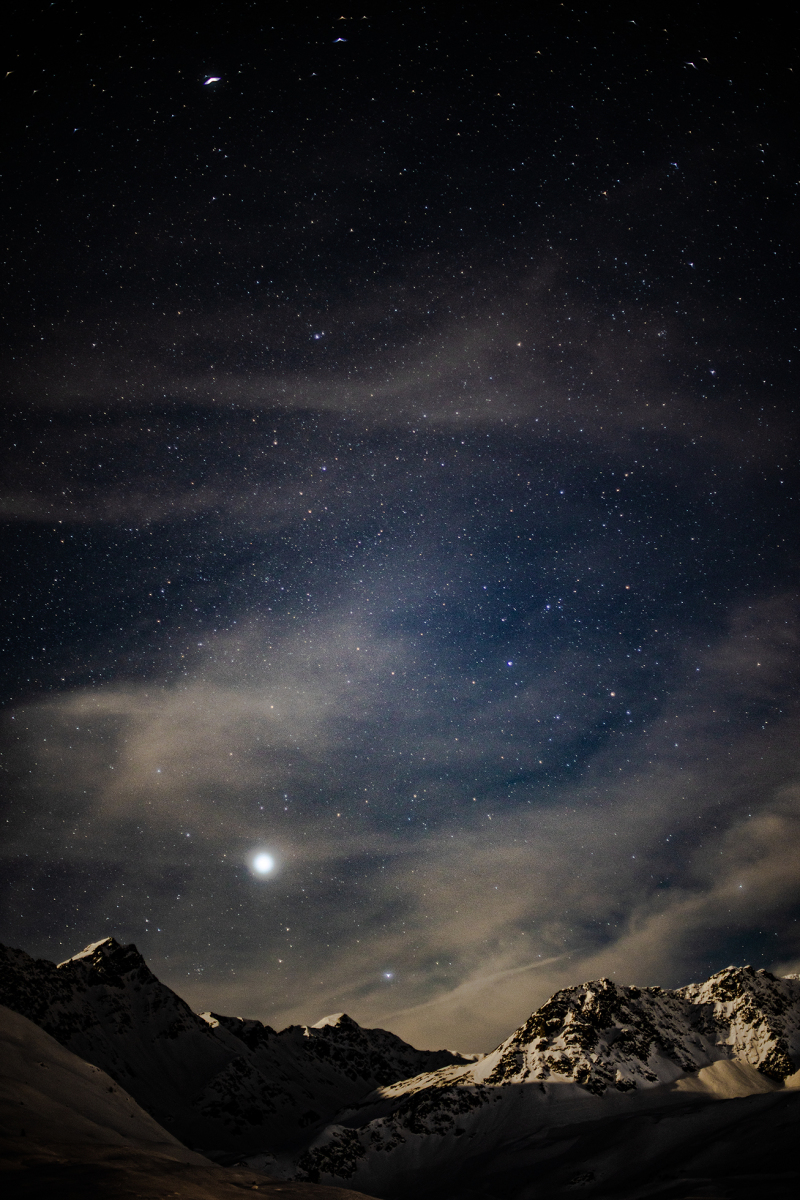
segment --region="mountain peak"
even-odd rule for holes
[[[89,945],[77,954],[58,964],[58,970],[70,975],[78,975],[88,981],[92,979],[109,983],[122,980],[122,976],[139,975],[142,981],[154,979],[141,954],[133,943],[123,945],[110,936]]]
[[[92,959],[109,956],[121,948],[121,944],[114,937],[110,936],[87,945],[83,950],[58,964],[58,967],[62,967],[69,963],[84,959]]]
[[[325,1016],[310,1027],[319,1030],[326,1027],[331,1027],[352,1028],[357,1027],[357,1024],[347,1013],[341,1012]]]
[[[770,1079],[783,1080],[795,1072],[800,1054],[800,1003],[796,981],[790,977],[779,979],[768,971],[747,966],[728,966],[703,983],[687,985],[677,993],[696,1006],[699,1016],[697,1027],[731,1055],[754,1066]]]

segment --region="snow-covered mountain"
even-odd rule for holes
[[[606,978],[560,991],[485,1058],[415,1050],[390,1032],[362,1029],[344,1013],[278,1032],[256,1021],[195,1012],[151,973],[135,948],[106,939],[59,965],[32,959],[21,951],[0,949],[0,1002],[30,1018],[76,1054],[102,1068],[161,1124],[186,1144],[289,1180],[349,1186],[388,1199],[412,1190],[422,1197],[488,1196],[531,1200],[628,1185],[638,1169],[650,1178],[661,1162],[699,1161],[715,1137],[736,1145],[754,1130],[759,1154],[771,1122],[788,1131],[777,1153],[787,1159],[800,1109],[800,1001],[800,978],[730,966],[707,981],[674,991],[618,985]]]
[[[778,979],[767,971],[728,967],[704,983],[688,985],[677,993],[692,1004],[699,1015],[698,1028],[735,1059],[749,1063],[771,1079],[784,1080],[797,1069],[800,1050],[800,976],[793,975]]]
[[[325,1018],[312,1027],[292,1026],[279,1033],[257,1021],[193,1012],[185,1002],[155,977],[133,945],[122,946],[110,937],[94,944],[57,966],[14,949],[0,948],[0,1002],[29,1018],[78,1056],[102,1068],[163,1126],[189,1146],[221,1156],[268,1148],[275,1152],[299,1144],[344,1106],[358,1101],[377,1086],[444,1065],[469,1061],[446,1051],[420,1052],[387,1031],[362,1029],[344,1013]]]
[[[376,1089],[372,1095],[346,1110],[298,1156],[268,1161],[269,1170],[288,1177],[341,1182],[385,1196],[399,1195],[407,1185],[424,1180],[424,1191],[443,1187],[486,1168],[487,1161],[532,1168],[540,1156],[542,1132],[557,1127],[579,1125],[634,1112],[766,1092],[781,1088],[800,1063],[800,977],[779,979],[761,970],[729,967],[702,984],[671,991],[655,988],[623,987],[605,979],[560,991],[492,1052],[477,1063],[451,1066]],[[266,1157],[248,1160],[267,1166]]]

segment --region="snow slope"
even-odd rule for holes
[[[206,1160],[188,1149],[164,1129],[101,1069],[80,1059],[33,1022],[0,1005],[0,1119],[5,1135],[30,1139],[33,1143],[139,1146],[165,1154],[180,1161],[204,1164]]]
[[[282,1200],[368,1200],[361,1193],[300,1183],[285,1184],[248,1170],[222,1168],[187,1148],[167,1132],[103,1071],[79,1058],[27,1018],[0,1005],[0,1188],[5,1200],[30,1200],[38,1196],[157,1200],[168,1196],[182,1200],[238,1200],[244,1191],[280,1191]]]

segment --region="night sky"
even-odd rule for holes
[[[721,28],[701,4],[683,11],[564,5],[379,6],[379,11],[259,3],[98,9],[63,2],[22,6],[5,38],[3,436],[3,942],[58,961],[107,934],[137,945],[155,972],[194,1006],[288,1025],[343,1010],[422,1045],[487,1050],[559,987],[607,974],[621,983],[680,985],[736,962],[796,971],[800,962],[800,775],[797,350],[798,112],[796,33],[773,10]]]

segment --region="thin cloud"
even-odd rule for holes
[[[157,845],[137,872],[172,940],[164,977],[195,1004],[283,1023],[307,1021],[344,1007],[365,1024],[387,1024],[412,1041],[488,1048],[559,987],[598,975],[672,986],[726,964],[709,957],[714,946],[771,927],[792,944],[790,912],[798,899],[796,863],[800,847],[797,714],[789,708],[767,728],[750,718],[754,707],[782,700],[798,632],[790,599],[775,598],[734,613],[728,634],[699,650],[689,639],[661,708],[636,735],[600,745],[573,783],[517,785],[513,795],[498,787],[473,800],[468,776],[532,735],[530,706],[503,717],[504,739],[499,739],[497,694],[471,702],[476,724],[462,779],[452,747],[436,728],[435,697],[385,716],[391,671],[406,672],[401,698],[422,681],[412,637],[389,639],[342,610],[294,637],[276,639],[261,625],[219,636],[198,651],[194,678],[170,685],[109,685],[73,692],[15,711],[14,727],[22,737],[34,803],[19,830],[40,855],[104,874],[96,847],[118,845],[113,871],[126,880],[142,821]],[[273,913],[266,924],[236,927],[229,978],[212,965],[196,974],[195,930],[221,908],[235,913],[246,897]],[[254,881],[243,863],[260,844],[278,849],[285,866],[269,883]],[[105,930],[110,899],[85,904],[86,936]],[[455,694],[457,683],[445,656],[436,681],[445,694]],[[20,843],[11,835],[4,846],[8,862]],[[407,830],[398,829],[397,812],[408,813]],[[432,799],[425,798],[419,780],[429,780]],[[410,762],[409,783],[397,766]],[[481,996],[492,987],[491,1012]]]

